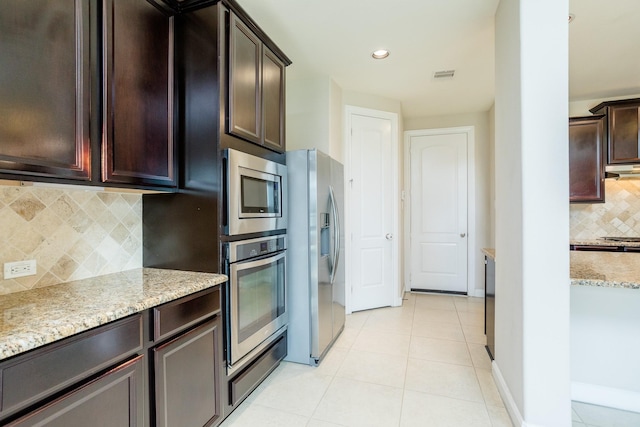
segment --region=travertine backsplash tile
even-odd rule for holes
[[[0,186],[0,229],[2,233],[2,244],[0,248],[0,263],[31,259],[35,259],[37,263],[37,275],[0,281],[0,295],[43,286],[142,267],[142,196],[137,194],[110,192],[98,192],[91,190],[50,188],[27,186]]]
[[[570,239],[575,240],[587,240],[596,239],[600,237],[609,236],[640,237],[640,180],[625,180],[605,179],[605,203],[593,204],[570,204]]]

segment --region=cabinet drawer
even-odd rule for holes
[[[1,409],[0,414],[4,416],[26,407],[89,376],[109,367],[129,356],[142,350],[142,315],[138,314],[88,331],[35,351],[0,365],[0,376],[2,383]]]
[[[259,357],[241,373],[234,378],[229,383],[229,390],[230,404],[234,406],[238,404],[261,382],[275,369],[281,360],[286,356],[287,350],[286,334],[280,338],[263,354]]]
[[[143,426],[144,422],[142,405],[144,388],[144,369],[143,356],[141,355],[108,371],[99,377],[25,416],[10,424],[11,427],[43,426],[60,427],[111,426]]]
[[[163,339],[198,323],[203,320],[220,312],[220,287],[216,287],[199,293],[176,300],[154,308],[153,311],[153,338],[155,342]]]

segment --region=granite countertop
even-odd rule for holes
[[[570,270],[571,284],[576,285],[619,288],[640,289],[640,253],[616,252],[580,251],[570,251]]]
[[[217,274],[143,268],[116,273],[0,296],[0,360],[13,356],[147,309],[220,284],[227,280],[226,276]]]
[[[482,253],[491,258],[495,261],[495,249],[493,248],[482,248]]]
[[[605,240],[602,237],[597,239],[579,239],[570,241],[570,245],[605,246],[611,246],[613,247],[617,246],[636,247],[640,247],[640,242],[621,241],[617,241]]]

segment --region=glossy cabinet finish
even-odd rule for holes
[[[30,1],[9,0],[0,2],[0,103],[0,173],[3,178],[143,188],[151,187],[174,188],[177,184],[177,147],[174,140],[174,61],[173,16],[170,9],[148,0],[38,0]]]
[[[169,341],[153,349],[155,389],[156,426],[161,427],[179,426],[186,427],[198,427],[211,425],[221,418],[220,386],[221,352],[220,342],[222,337],[220,315],[204,324]]]
[[[144,401],[142,394],[145,378],[142,363],[131,362],[132,357],[135,361],[142,359],[143,339],[143,315],[136,314],[51,344],[0,363],[0,377],[2,381],[0,391],[0,424],[4,426],[7,421],[20,416],[20,420],[16,425],[38,425],[37,420],[50,418],[55,426],[71,426],[92,425],[97,416],[108,419],[111,411],[120,411],[133,417],[134,423],[117,425],[141,425]],[[102,406],[107,401],[115,406],[111,409]],[[114,394],[113,389],[120,389]]]
[[[604,169],[605,163],[605,116],[594,116],[573,118],[569,118],[569,164],[570,202],[596,203],[605,201],[605,190],[604,183],[605,173]]]
[[[102,179],[106,182],[145,185],[176,186],[176,149],[173,132],[173,69],[174,17],[145,0],[107,0],[104,4],[103,38],[104,42],[104,103],[103,114],[104,130],[102,150]]]
[[[640,163],[640,99],[629,99],[625,100],[604,102],[593,108],[590,111],[595,114],[605,114],[607,117],[607,140],[608,164],[636,164]]]
[[[221,378],[223,366],[222,343],[223,338],[220,287],[216,287],[160,306],[153,309],[153,335],[156,346],[152,348],[155,404],[155,425],[159,427],[169,427],[173,426],[190,427],[210,426],[221,421]]]
[[[140,427],[144,426],[144,412],[141,405],[143,399],[145,374],[144,369],[143,356],[141,355],[110,370],[84,385],[56,399],[43,407],[7,425],[25,427],[30,426],[67,427],[82,427],[99,425],[106,427]]]
[[[285,65],[260,39],[246,24],[231,12],[229,28],[228,105],[228,132],[239,137],[279,152],[284,152],[284,85]]]
[[[41,1],[3,0],[0,4],[0,87],[0,173],[46,177],[57,177],[86,181],[91,178],[90,128],[90,64],[89,51],[91,31],[89,13],[93,3],[84,1],[55,0]]]

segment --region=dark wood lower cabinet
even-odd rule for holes
[[[143,398],[145,378],[143,356],[140,355],[110,370],[93,380],[10,424],[8,426],[41,426],[45,425],[51,427],[85,427],[90,426],[111,427],[144,426]]]
[[[138,427],[155,426],[178,427],[201,427],[219,424],[222,419],[222,382],[224,373],[221,298],[221,286],[216,286],[81,333],[15,357],[0,362],[0,426],[95,427]]]
[[[221,348],[221,321],[219,315],[200,326],[181,335],[153,349],[155,388],[155,425],[159,427],[199,427],[212,425],[221,418],[220,386]]]

